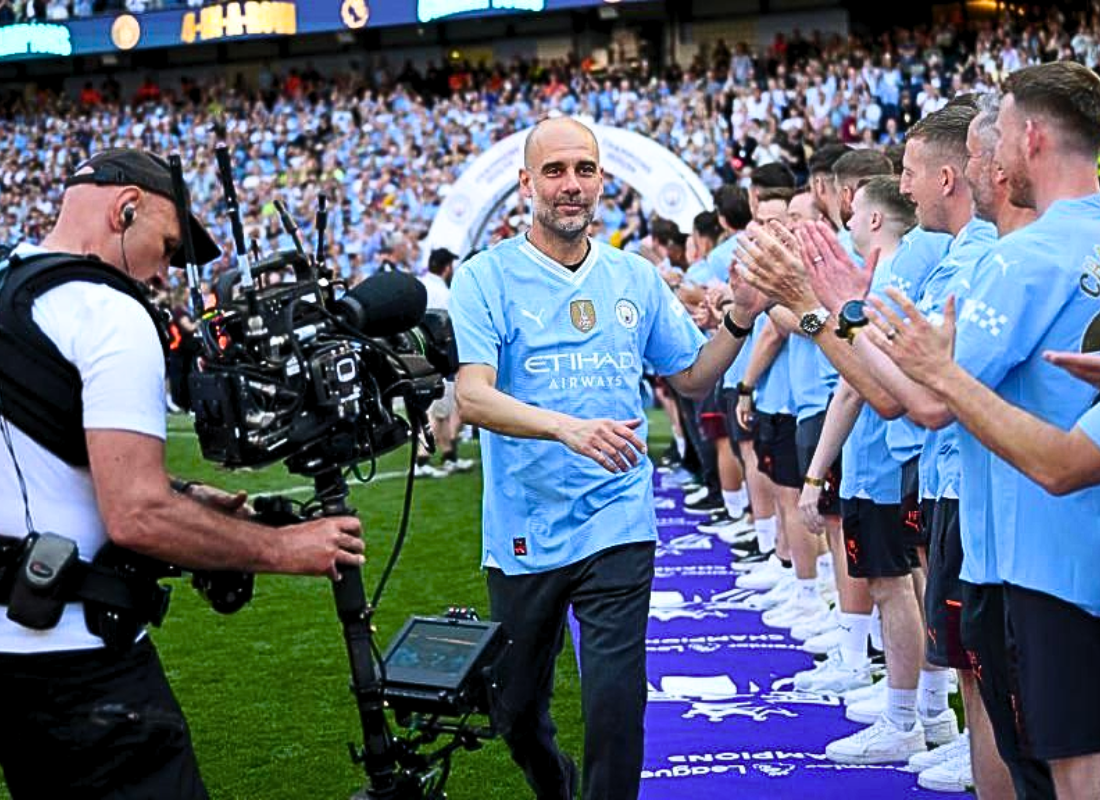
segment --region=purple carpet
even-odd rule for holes
[[[970,798],[963,794],[946,795],[918,788],[915,775],[899,770],[900,765],[846,766],[830,763],[824,756],[826,743],[863,727],[846,719],[840,700],[794,691],[793,675],[814,662],[785,631],[765,627],[756,611],[746,610],[738,603],[750,593],[731,591],[734,578],[727,544],[695,532],[699,519],[683,513],[681,492],[657,486],[659,534],[653,600],[647,637],[649,689],[645,762],[641,796],[646,800],[726,800],[730,798],[845,800],[856,798]]]

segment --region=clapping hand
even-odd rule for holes
[[[808,276],[814,294],[823,306],[835,314],[848,300],[861,299],[867,296],[879,255],[877,250],[872,251],[868,256],[865,266],[860,267],[848,256],[831,227],[823,222],[807,222],[798,231],[798,238],[801,244],[801,260]]]
[[[869,315],[874,325],[866,331],[873,343],[883,352],[911,379],[935,390],[937,380],[952,363],[956,324],[955,297],[949,297],[943,311],[944,322],[941,326],[934,326],[903,293],[894,288],[889,288],[886,293],[902,310],[905,319],[879,298],[871,297],[869,303],[874,312]]]
[[[1080,353],[1047,351],[1042,355],[1047,361],[1064,369],[1075,377],[1100,389],[1100,353]]]

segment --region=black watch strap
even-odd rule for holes
[[[743,339],[752,333],[752,327],[744,328],[736,324],[733,319],[731,312],[727,310],[723,316],[723,324],[726,330],[736,339]]]

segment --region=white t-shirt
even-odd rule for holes
[[[142,306],[132,298],[105,285],[73,281],[49,290],[33,302],[32,319],[81,373],[84,429],[114,429],[138,432],[164,440],[166,431],[163,354],[154,324]],[[14,452],[26,484],[28,501],[35,528],[76,540],[82,560],[91,560],[107,540],[88,469],[70,466],[9,424]],[[103,641],[87,632],[81,603],[69,604],[56,628],[38,632],[13,623],[0,611],[0,652],[23,653],[100,648]],[[23,501],[8,447],[0,445],[0,534],[17,538],[26,535]],[[24,256],[45,251],[23,243],[14,252]]]
[[[425,286],[427,291],[427,309],[449,310],[450,300],[450,289],[445,281],[441,276],[428,272],[419,277],[421,281]]]

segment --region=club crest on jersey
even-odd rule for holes
[[[570,316],[573,326],[582,333],[587,333],[594,329],[596,325],[596,313],[594,305],[591,300],[573,300],[570,304]]]
[[[615,311],[618,322],[628,330],[633,330],[637,327],[639,320],[639,313],[635,304],[626,298],[622,298],[615,304]]]

